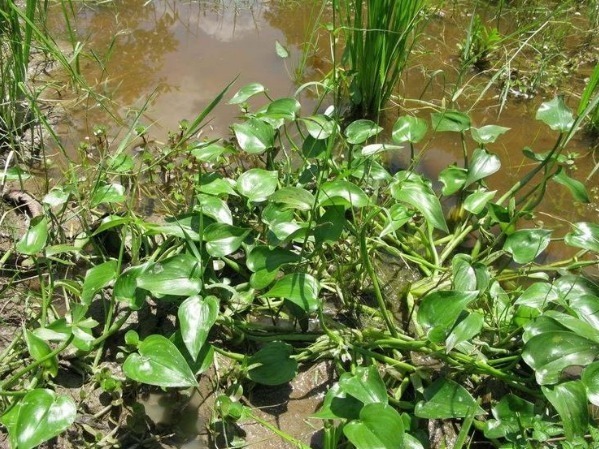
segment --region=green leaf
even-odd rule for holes
[[[133,158],[129,154],[121,153],[110,157],[107,162],[108,164],[108,170],[113,171],[117,173],[127,173],[131,172],[135,165]]]
[[[534,308],[542,311],[548,304],[555,301],[559,298],[557,290],[550,284],[545,282],[538,282],[529,286],[520,296],[516,301],[515,304]]]
[[[201,162],[214,163],[218,161],[220,157],[226,154],[231,152],[231,149],[216,143],[212,143],[208,145],[201,143],[191,149],[190,151],[192,155]]]
[[[404,205],[400,204],[394,204],[389,208],[384,210],[387,216],[385,228],[381,232],[380,238],[386,235],[395,231],[411,220],[414,214],[413,212],[408,210]]]
[[[599,225],[594,223],[586,222],[580,222],[572,224],[572,231],[565,236],[564,240],[567,245],[580,248],[598,253],[599,253]]]
[[[344,206],[329,206],[325,208],[325,213],[319,217],[316,222],[316,226],[314,230],[314,236],[317,244],[319,245],[325,242],[335,242],[339,240],[347,223]]]
[[[576,295],[569,298],[569,305],[572,310],[575,311],[579,318],[590,325],[599,332],[599,297],[594,295],[584,294],[582,295]]]
[[[484,178],[496,172],[500,169],[501,165],[500,161],[497,155],[493,154],[482,148],[478,148],[474,152],[471,159],[467,178],[464,185],[468,186],[474,182]]]
[[[491,143],[495,142],[498,137],[503,134],[510,130],[510,128],[494,125],[487,125],[480,128],[471,128],[471,135],[473,139],[478,143],[483,144]]]
[[[250,83],[239,90],[231,99],[227,104],[239,104],[245,102],[250,98],[255,95],[266,91],[263,85],[258,83]]]
[[[71,426],[75,420],[77,407],[70,397],[56,395],[53,391],[46,389],[35,389],[28,392],[19,402],[3,415],[0,421],[7,427],[12,445],[17,449],[31,449],[57,436]]]
[[[492,407],[492,413],[495,419],[486,421],[484,427],[484,434],[486,438],[493,439],[502,438],[508,435],[521,435],[525,429],[533,427],[535,419],[535,412],[533,404],[513,394],[508,394],[503,396],[499,403]]]
[[[146,291],[142,289],[137,288],[138,278],[151,264],[142,264],[144,265],[130,267],[126,269],[118,276],[113,289],[115,299],[126,304],[130,308],[133,310],[139,310],[145,302],[146,296]]]
[[[382,144],[378,143],[369,145],[363,147],[360,153],[361,156],[366,157],[370,156],[389,150],[396,150],[403,149],[403,146],[394,145],[388,144]]]
[[[182,339],[189,353],[194,361],[196,361],[208,336],[209,331],[214,324],[218,315],[219,309],[219,300],[214,296],[209,296],[203,299],[199,294],[188,298],[179,306],[178,313],[179,322]]]
[[[428,126],[425,120],[411,116],[403,116],[398,118],[393,127],[392,134],[392,138],[395,143],[401,143],[405,142],[416,143],[422,140],[426,134],[428,129]]]
[[[348,181],[342,180],[336,180],[323,183],[320,188],[319,205],[322,207],[336,205],[349,206],[359,208],[369,205],[369,199],[360,187]]]
[[[95,266],[87,270],[82,289],[81,302],[86,305],[90,305],[94,296],[98,291],[107,286],[117,277],[117,260],[111,260]]]
[[[386,404],[377,403],[365,405],[360,412],[360,419],[351,421],[343,427],[343,433],[354,446],[358,449],[397,449],[402,447],[404,439],[404,431],[403,421],[400,414],[390,406]]]
[[[202,276],[203,270],[199,261],[189,254],[180,254],[153,264],[137,276],[137,285],[155,295],[164,295],[191,296],[196,294],[202,289]]]
[[[469,314],[466,318],[458,322],[458,323],[452,330],[445,342],[447,352],[449,352],[455,347],[470,340],[481,332],[485,320],[481,314],[473,312]]]
[[[29,179],[32,175],[28,172],[17,166],[13,166],[15,167],[10,167],[6,169],[4,167],[0,172],[0,183],[4,183],[12,181],[23,181]]]
[[[280,58],[285,59],[289,57],[289,53],[287,49],[277,40],[275,42],[275,47],[276,53]]]
[[[437,291],[429,294],[423,298],[417,313],[417,319],[419,323],[427,333],[428,339],[433,342],[440,343],[446,339],[451,329],[460,315],[464,310],[468,304],[476,299],[478,295],[477,291],[466,292],[458,291]]]
[[[214,195],[229,195],[238,196],[234,189],[235,181],[229,178],[224,178],[219,173],[214,172],[203,174],[200,178],[198,192]]]
[[[217,258],[226,256],[237,251],[248,234],[249,234],[250,230],[221,223],[213,223],[204,229],[203,237],[206,242],[206,251],[213,257]]]
[[[251,201],[258,202],[264,201],[275,192],[278,184],[278,173],[275,171],[269,171],[257,168],[255,168],[244,172],[239,177],[237,181],[237,190],[243,195]]]
[[[289,208],[307,211],[312,209],[314,205],[315,199],[314,195],[308,191],[302,188],[288,186],[290,187],[284,187],[278,190],[269,197],[269,201],[284,204]]]
[[[448,110],[447,111],[431,114],[432,126],[435,132],[464,132],[471,128],[471,122],[468,115],[458,111]]]
[[[327,392],[319,411],[311,416],[311,418],[324,419],[346,419],[350,420],[359,418],[359,414],[364,405],[361,401],[345,393],[341,388],[338,383],[335,383]]]
[[[575,201],[586,203],[591,203],[585,186],[583,183],[568,176],[563,169],[563,167],[559,167],[558,172],[551,178],[556,182],[567,187],[572,195]]]
[[[128,356],[123,365],[123,371],[126,376],[135,381],[147,384],[166,388],[171,387],[194,387],[198,385],[194,375],[182,354],[172,342],[164,336],[158,335],[150,335],[138,345],[138,353],[133,353]]]
[[[232,214],[226,202],[216,196],[203,194],[198,194],[196,197],[197,200],[193,210],[215,219],[217,222],[229,225],[233,224]]]
[[[595,358],[599,353],[599,345],[572,332],[566,331],[548,331],[533,336],[526,342],[522,355],[523,360],[534,370],[537,381],[540,385],[555,384],[560,380],[561,372],[567,367],[575,365],[585,366],[593,362]]]
[[[472,291],[477,290],[477,282],[476,273],[471,263],[471,258],[464,254],[457,254],[452,260],[453,286],[455,291]]]
[[[597,406],[599,406],[599,362],[594,362],[589,365],[584,369],[582,373],[581,380],[586,390],[588,401]]]
[[[570,441],[577,437],[583,438],[588,430],[589,420],[588,406],[585,388],[581,381],[572,381],[559,384],[552,387],[541,387],[544,394],[557,411],[561,419],[564,429],[566,440]]]
[[[536,119],[541,121],[548,125],[551,129],[563,133],[570,130],[574,123],[574,118],[572,113],[566,105],[562,96],[559,96],[550,101],[542,103],[536,114]]]
[[[477,215],[483,211],[487,204],[495,195],[496,191],[477,190],[469,195],[465,200],[463,206],[466,211],[470,212],[475,215]]]
[[[302,120],[305,124],[308,132],[313,139],[320,140],[325,139],[329,137],[338,130],[338,126],[335,121],[324,115],[321,114],[308,117]]]
[[[240,124],[238,123],[232,125],[233,130],[238,143],[242,150],[251,154],[260,154],[273,147],[274,143],[275,131],[271,124],[256,118],[250,118],[245,122]]]
[[[364,119],[360,119],[353,122],[347,126],[344,133],[347,139],[347,142],[354,145],[363,143],[370,138],[380,133],[384,129],[372,121]]]
[[[427,419],[441,419],[462,418],[471,415],[475,416],[485,414],[485,411],[478,405],[476,401],[465,388],[453,381],[445,378],[440,378],[423,391],[425,400],[417,403],[414,412],[415,416]]]
[[[255,354],[248,358],[247,363],[249,368],[247,374],[249,379],[257,383],[267,385],[279,385],[288,382],[294,378],[296,374],[298,365],[296,360],[292,357],[293,349],[290,345],[282,342],[270,342]]]
[[[24,335],[28,351],[32,358],[37,361],[42,359],[49,355],[52,351],[49,345],[37,335],[25,329]],[[44,369],[53,377],[58,374],[58,360],[56,355],[45,360],[43,364]]]
[[[64,204],[68,201],[70,196],[70,192],[66,191],[61,187],[55,187],[46,194],[42,200],[42,203],[47,205],[53,207],[59,206]]]
[[[38,216],[31,220],[29,228],[16,245],[16,249],[19,253],[27,255],[34,255],[41,251],[45,247],[48,236],[48,219],[44,216]]]
[[[295,304],[307,313],[314,313],[318,308],[319,303],[318,298],[320,285],[316,279],[309,274],[303,273],[292,273],[286,275],[277,281],[273,287],[262,296],[267,297],[283,298]]]
[[[430,225],[442,231],[449,232],[445,219],[441,205],[439,200],[429,187],[419,182],[405,181],[395,181],[390,186],[392,196],[396,199],[409,204],[420,212]]]
[[[443,184],[442,195],[447,196],[451,195],[461,190],[465,186],[466,180],[468,176],[468,172],[466,169],[452,165],[443,169],[439,175],[439,181]]]
[[[550,238],[552,231],[543,229],[525,229],[516,231],[507,237],[503,247],[504,250],[511,253],[515,262],[521,264],[526,264],[531,262],[546,249],[550,242]]]
[[[108,184],[96,187],[93,191],[90,205],[92,208],[97,206],[101,204],[116,203],[121,202],[125,200],[125,187],[120,184],[114,183],[112,184]]]
[[[388,399],[386,387],[375,365],[367,367],[357,367],[354,373],[345,372],[341,375],[338,383],[341,390],[342,391],[358,400],[364,404],[380,403],[384,404],[388,404]]]
[[[246,262],[248,268],[253,272],[257,272],[261,270],[266,270],[270,272],[273,272],[277,270],[282,266],[286,264],[299,262],[301,260],[301,256],[291,251],[280,247],[270,248],[267,246],[261,245],[253,248],[248,255]]]
[[[259,115],[262,117],[266,117],[270,119],[280,119],[287,120],[291,121],[297,119],[297,113],[300,111],[301,107],[300,103],[294,98],[281,98],[276,100],[275,100],[268,105],[265,112]]]

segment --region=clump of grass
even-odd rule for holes
[[[423,7],[423,0],[337,0],[333,3],[342,16],[343,33],[345,38],[345,51],[343,57],[344,64],[349,68],[350,82],[349,86],[353,116],[376,117],[389,100],[405,67],[414,42],[414,33],[421,19],[420,13]]]
[[[460,53],[460,61],[466,66],[472,66],[481,71],[489,68],[490,64],[489,58],[492,52],[497,49],[502,38],[497,28],[488,26],[482,23],[479,15],[473,15],[468,28],[465,40],[458,46]]]
[[[578,109],[578,114],[582,115],[591,104],[591,107],[587,114],[587,127],[590,132],[595,135],[599,135],[599,105],[595,104],[592,108],[593,97],[599,94],[599,64],[596,65],[582,94]]]

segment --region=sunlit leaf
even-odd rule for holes
[[[205,228],[203,233],[203,237],[206,243],[206,251],[213,257],[224,257],[237,251],[250,231],[249,229],[242,228],[222,223],[214,223]]]
[[[194,210],[212,218],[221,223],[231,225],[233,224],[232,214],[226,202],[216,196],[203,194],[198,194],[196,197],[196,203],[194,207]]]
[[[391,193],[394,198],[405,203],[409,204],[421,213],[430,225],[442,231],[449,232],[447,226],[441,205],[439,200],[429,187],[418,182],[408,181],[397,181],[390,184]]]
[[[393,150],[398,150],[403,148],[402,146],[387,144],[382,144],[378,143],[364,146],[360,152],[361,156],[366,157],[374,155],[380,153],[384,151]]]
[[[34,255],[41,251],[45,247],[48,236],[48,219],[44,216],[39,216],[32,219],[30,223],[29,228],[16,244],[16,249],[19,253],[27,255]]]
[[[336,131],[338,130],[338,126],[336,122],[329,117],[320,114],[309,117],[302,120],[305,124],[308,132],[312,138],[319,140],[325,139],[332,135]]]
[[[294,98],[281,98],[276,100],[275,100],[268,105],[265,112],[260,115],[262,117],[267,117],[273,119],[295,120],[297,117],[297,113],[300,111],[301,107],[300,103]]]
[[[404,428],[402,419],[399,413],[393,408],[387,404],[375,403],[365,405],[360,412],[359,420],[352,420],[343,427],[343,432],[350,442],[358,449],[395,449],[403,447]]]
[[[599,406],[599,362],[595,362],[585,367],[582,373],[581,380],[586,390],[588,401],[597,406]]]
[[[439,132],[464,132],[471,128],[471,123],[470,118],[468,115],[458,111],[448,110],[443,112],[433,113],[431,115],[432,126],[434,131]]]
[[[90,206],[95,207],[101,204],[116,203],[125,201],[125,187],[120,184],[114,183],[113,184],[109,184],[98,186],[94,189],[92,194]]]
[[[463,204],[464,209],[469,212],[476,215],[482,212],[486,206],[489,201],[496,195],[496,191],[479,190],[470,194],[465,200]]]
[[[247,364],[249,368],[247,374],[249,379],[257,383],[268,385],[279,385],[288,382],[294,378],[296,374],[298,365],[296,360],[292,357],[293,349],[290,345],[282,342],[270,342],[247,360]]]
[[[159,335],[150,335],[138,345],[138,353],[133,353],[128,356],[123,365],[123,371],[125,375],[131,379],[141,383],[163,387],[194,387],[198,385],[194,375],[183,356],[174,344],[170,340],[163,336]]]
[[[283,298],[295,304],[308,314],[316,311],[319,303],[318,298],[320,288],[320,284],[314,277],[309,274],[303,273],[292,273],[286,275],[277,281],[273,287],[262,296],[266,297]]]
[[[447,353],[455,347],[470,340],[481,332],[485,320],[481,314],[473,312],[468,315],[467,317],[460,321],[458,323],[451,331],[445,342]]]
[[[219,309],[219,300],[214,296],[209,296],[205,298],[197,295],[188,298],[179,306],[178,313],[181,335],[186,347],[195,362],[205,342],[209,332],[216,320]]]
[[[512,254],[514,261],[520,264],[525,264],[531,262],[546,249],[550,242],[550,238],[552,231],[543,229],[525,229],[516,231],[507,237],[503,247],[504,250]]]
[[[513,394],[506,394],[492,409],[492,413],[495,419],[486,421],[484,427],[484,434],[486,438],[495,439],[511,435],[517,436],[522,434],[523,429],[529,428],[533,426],[535,418],[534,404],[531,403]]]
[[[542,103],[536,114],[536,119],[541,121],[548,125],[552,129],[563,133],[569,131],[574,123],[574,118],[572,112],[566,105],[562,96],[559,96],[550,101]]]
[[[425,120],[411,116],[403,116],[398,118],[393,127],[392,134],[392,138],[394,142],[399,143],[407,142],[416,143],[423,139],[427,132],[428,126]]]
[[[500,169],[501,165],[498,155],[493,154],[482,148],[478,148],[474,152],[471,159],[468,171],[468,175],[465,184],[467,186],[496,172]]]
[[[238,104],[242,103],[246,101],[253,96],[259,93],[265,92],[264,86],[258,83],[250,83],[239,90],[231,99],[227,104]]]
[[[599,225],[594,223],[586,222],[580,222],[572,224],[572,231],[565,236],[564,240],[566,244],[572,246],[599,253]]]
[[[541,310],[545,308],[549,303],[555,301],[559,298],[557,290],[553,286],[552,284],[544,282],[538,282],[529,286],[520,296],[516,301],[515,304],[530,307]]]
[[[442,170],[439,175],[439,179],[443,185],[442,193],[445,197],[451,195],[461,190],[465,186],[466,180],[468,176],[468,171],[465,169],[454,165],[450,165]]]
[[[58,360],[56,356],[48,358],[47,357],[52,351],[49,345],[37,335],[25,329],[24,332],[25,342],[26,342],[28,351],[32,358],[37,361],[44,359],[43,366],[46,371],[53,377],[57,375],[58,371]]]
[[[251,201],[258,202],[264,201],[275,192],[278,182],[278,173],[275,171],[268,171],[263,169],[255,168],[244,172],[239,177],[237,181],[237,190]]]
[[[301,258],[299,255],[291,251],[280,247],[270,248],[267,246],[261,245],[253,248],[250,252],[247,258],[247,266],[251,271],[256,272],[262,270],[266,270],[272,272],[276,270],[285,264],[298,262]]]
[[[56,207],[64,204],[68,201],[70,196],[70,192],[66,191],[63,187],[55,187],[46,194],[42,200],[42,203],[47,205],[51,207]]]
[[[90,304],[95,294],[101,289],[109,285],[117,276],[117,260],[111,260],[95,266],[87,270],[84,281],[82,290],[81,299],[81,303],[88,305]]]
[[[369,205],[369,199],[360,187],[348,181],[342,180],[336,180],[334,181],[326,182],[321,185],[319,198],[320,202],[320,206],[343,205],[359,208]]]
[[[364,119],[360,119],[353,122],[347,126],[344,133],[347,139],[347,142],[351,144],[360,144],[364,142],[370,138],[380,133],[384,129],[372,121]]]
[[[189,296],[197,294],[202,289],[202,280],[201,276],[203,271],[202,267],[198,260],[188,254],[180,254],[153,264],[137,276],[137,285],[155,295],[166,295]]]
[[[315,199],[314,195],[305,189],[298,187],[287,186],[289,187],[284,187],[278,190],[269,197],[269,201],[281,203],[292,209],[305,210],[311,210],[314,205]]]
[[[417,417],[428,419],[441,419],[462,418],[471,415],[475,416],[485,414],[485,411],[478,405],[476,401],[466,389],[452,380],[440,378],[423,391],[425,400],[417,403],[414,412]]]
[[[340,389],[349,395],[357,399],[364,404],[379,403],[388,404],[388,399],[386,387],[375,365],[367,367],[357,367],[353,373],[343,373],[339,379],[339,385]]]
[[[407,209],[404,205],[400,204],[394,204],[389,208],[385,210],[387,217],[386,223],[384,228],[381,232],[381,237],[382,237],[397,230],[409,221],[410,221],[414,214],[415,213]]]
[[[510,128],[494,125],[487,125],[480,128],[471,128],[471,135],[474,140],[481,144],[494,143],[498,137],[503,134],[510,130]]]
[[[277,39],[275,42],[275,47],[276,53],[280,58],[285,59],[289,57],[289,52],[286,47],[281,44]]]
[[[429,294],[423,298],[417,313],[417,319],[420,324],[427,333],[428,340],[438,343],[443,342],[447,337],[451,329],[460,315],[469,303],[476,299],[478,295],[477,291],[464,292],[462,291],[437,291]]]
[[[477,282],[476,273],[471,263],[471,258],[464,254],[457,254],[452,260],[451,264],[452,268],[454,290],[459,291],[472,291],[477,290]]]
[[[251,118],[245,122],[232,125],[233,130],[238,143],[241,148],[248,153],[253,154],[259,154],[273,147],[274,143],[275,129],[269,124],[256,118]]]
[[[144,289],[137,288],[138,278],[151,264],[150,263],[137,266],[128,267],[120,274],[116,280],[113,291],[115,299],[126,304],[130,308],[133,310],[138,310],[143,306],[147,293]]]
[[[364,405],[361,401],[349,395],[342,390],[338,383],[335,383],[326,393],[325,397],[321,406],[317,413],[311,415],[311,418],[324,419],[359,419],[359,414]]]
[[[572,195],[575,201],[585,203],[589,203],[590,201],[585,185],[583,183],[568,176],[561,166],[557,172],[552,179],[556,182],[567,187]]]
[[[585,388],[581,381],[566,382],[550,387],[541,387],[544,394],[557,411],[564,427],[564,432],[567,440],[571,440],[577,437],[584,437],[588,429],[589,421],[588,405]]]

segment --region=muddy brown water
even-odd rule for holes
[[[226,99],[238,88],[250,82],[259,82],[267,87],[272,98],[292,96],[301,82],[318,78],[330,68],[327,36],[322,28],[313,28],[321,3],[317,1],[290,1],[226,0],[220,1],[119,0],[112,2],[76,3],[76,20],[72,23],[74,36],[103,63],[81,56],[79,64],[86,79],[103,96],[101,108],[97,97],[76,103],[60,130],[64,146],[71,149],[92,133],[94,125],[111,123],[106,108],[127,123],[135,111],[145,108],[143,123],[151,126],[150,135],[159,141],[166,139],[168,130],[176,130],[180,119],[192,120],[232,79],[238,79]],[[500,114],[498,92],[494,87],[473,106],[473,101],[490,78],[473,72],[465,72],[466,88],[455,100],[453,107],[469,111],[475,126],[498,124],[512,129],[489,148],[500,155],[502,171],[489,179],[490,188],[504,192],[531,167],[520,151],[527,146],[539,153],[550,149],[558,135],[533,118],[540,103],[553,97],[552,91],[529,100],[510,98]],[[458,77],[457,45],[464,37],[468,18],[461,8],[447,7],[429,24],[399,90],[403,98],[423,100],[427,105],[408,100],[387,110],[387,129],[397,115],[418,110],[418,114],[426,119],[434,108],[449,103],[454,93],[452,87]],[[553,236],[560,237],[568,230],[568,222],[597,220],[599,190],[598,177],[590,174],[596,162],[590,141],[581,135],[571,142],[568,151],[580,155],[570,171],[576,178],[587,182],[593,203],[586,205],[574,203],[567,191],[562,186],[551,186],[539,212],[528,226],[550,226],[558,229]],[[433,178],[447,165],[461,161],[462,150],[458,136],[442,132],[420,144],[417,149],[421,156],[419,168]],[[226,136],[239,111],[237,107],[221,104],[211,115],[205,133],[211,136]],[[160,422],[168,411],[168,403],[151,396],[144,404],[148,413]],[[590,66],[583,66],[583,71],[573,77],[560,92],[567,95],[572,107],[576,104],[573,86],[579,88]],[[389,156],[389,165],[399,168],[407,164],[407,151]],[[302,113],[309,116],[316,104],[313,97],[302,98]],[[281,59],[274,50],[277,40],[289,50],[289,58]],[[311,40],[318,48],[303,58],[302,45]],[[57,8],[52,14],[56,29],[65,29]],[[557,258],[572,252],[557,246],[551,254]],[[296,424],[303,426],[304,418],[295,417]],[[443,71],[443,76],[432,76],[434,71]],[[294,432],[293,421],[285,431]],[[311,412],[302,409],[303,417]]]

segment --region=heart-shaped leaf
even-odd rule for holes
[[[565,236],[564,240],[567,245],[572,246],[599,253],[599,225],[594,223],[586,222],[579,222],[572,225],[572,231]]]
[[[64,431],[76,420],[76,405],[70,397],[56,395],[53,391],[46,389],[35,389],[30,391],[14,406],[2,416],[1,421],[8,429],[12,446],[19,449],[31,449],[60,434]]]
[[[507,237],[503,247],[504,250],[512,254],[514,261],[520,264],[525,264],[531,262],[546,249],[550,242],[550,238],[552,231],[543,229],[525,229],[516,231]]]
[[[203,237],[206,242],[206,251],[213,257],[224,257],[237,251],[248,234],[249,234],[250,230],[229,225],[222,223],[213,223],[204,229]]]
[[[304,124],[305,123],[307,130],[311,137],[317,140],[322,140],[327,138],[333,134],[334,132],[338,130],[338,126],[335,121],[325,115],[319,114],[303,119]]]
[[[575,201],[585,203],[589,203],[590,201],[585,185],[583,183],[568,176],[561,166],[557,172],[552,179],[556,182],[567,187],[572,195]]]
[[[108,184],[99,186],[94,189],[91,199],[90,207],[95,207],[101,204],[114,203],[122,202],[126,199],[125,194],[125,187],[120,184],[115,183],[113,184]]]
[[[452,165],[442,170],[439,175],[439,179],[443,185],[442,193],[445,197],[451,195],[461,190],[465,186],[466,180],[468,176],[468,172],[466,169]]]
[[[298,113],[301,107],[300,103],[294,98],[280,98],[270,103],[267,107],[265,112],[260,115],[262,117],[267,117],[271,119],[280,119],[287,120],[291,121],[296,119]]]
[[[214,296],[209,296],[205,298],[198,295],[187,298],[179,307],[178,313],[181,335],[184,343],[189,353],[195,362],[205,342],[211,328],[215,322],[218,315],[219,307],[219,300]]]
[[[583,439],[588,429],[589,419],[588,405],[585,388],[581,381],[566,382],[550,387],[541,387],[543,393],[557,411],[560,417],[564,427],[564,432],[567,440],[570,441],[577,437]]]
[[[203,270],[199,261],[189,254],[184,253],[174,256],[163,261],[152,264],[137,277],[137,286],[149,291],[155,295],[166,295],[189,296],[197,294],[202,289],[202,274]]]
[[[417,319],[420,324],[427,333],[428,340],[438,343],[443,342],[447,337],[451,329],[460,315],[468,304],[477,298],[479,292],[475,291],[468,292],[456,291],[440,291],[429,294],[423,298],[417,314]]]
[[[19,253],[27,255],[34,255],[41,251],[45,247],[48,236],[48,219],[44,216],[37,216],[31,220],[29,228],[16,245],[16,249]]]
[[[426,121],[417,117],[409,116],[403,116],[398,118],[393,127],[392,134],[392,138],[394,142],[399,143],[407,142],[416,143],[422,140],[427,133],[428,127]]]
[[[358,449],[395,449],[403,447],[404,435],[405,430],[401,416],[395,409],[386,404],[375,403],[365,405],[360,412],[360,419],[351,421],[343,427],[343,433],[354,446]]]
[[[375,144],[364,146],[360,152],[361,156],[366,157],[374,155],[383,152],[383,151],[396,150],[402,149],[403,147],[398,145],[384,144],[379,143]]]
[[[359,208],[369,205],[369,199],[360,187],[348,181],[340,180],[331,181],[323,183],[320,189],[320,206],[344,205]]]
[[[384,228],[381,232],[381,237],[393,232],[400,228],[410,220],[414,214],[414,212],[408,210],[404,205],[400,204],[394,204],[389,208],[384,210],[387,216],[386,224]]]
[[[246,152],[252,154],[259,154],[273,147],[274,143],[275,131],[271,124],[256,118],[250,118],[249,120],[241,124],[237,123],[232,126],[235,136],[240,147]]]
[[[417,417],[428,419],[442,419],[461,418],[473,415],[475,416],[484,414],[485,412],[465,388],[453,381],[445,378],[440,378],[423,391],[425,400],[417,403],[414,412]]]
[[[465,184],[467,186],[496,172],[500,169],[501,165],[498,155],[493,154],[482,148],[478,148],[474,152],[471,159],[467,178]]]
[[[542,103],[536,114],[536,119],[541,121],[548,125],[552,129],[563,133],[569,131],[574,123],[574,118],[572,113],[565,103],[563,97],[559,96],[550,101]]]
[[[529,286],[516,301],[515,304],[535,308],[541,310],[545,308],[549,303],[555,301],[559,298],[557,290],[550,283],[542,282],[538,282]]]
[[[258,202],[264,201],[275,192],[278,184],[278,173],[275,171],[269,171],[257,168],[255,168],[244,172],[237,180],[237,190],[243,195],[251,201]]]
[[[485,320],[481,314],[473,312],[473,313],[468,314],[468,316],[459,322],[452,330],[445,342],[447,353],[455,347],[470,340],[481,332]]]
[[[480,128],[471,128],[471,135],[474,140],[479,143],[485,145],[483,144],[491,143],[495,142],[498,137],[503,134],[510,130],[510,128],[494,125],[487,125]]]
[[[233,224],[232,214],[226,202],[216,196],[204,194],[198,194],[196,197],[196,204],[193,210],[212,218],[220,223],[231,225]]]
[[[275,202],[283,204],[287,207],[304,211],[311,210],[314,205],[315,199],[313,194],[303,188],[288,186],[280,189],[275,192],[269,197],[269,201]]]
[[[123,365],[123,371],[126,376],[138,382],[161,387],[192,387],[197,386],[197,382],[193,373],[189,367],[183,356],[174,344],[170,340],[163,336],[159,335],[150,335],[138,345],[138,353],[133,353],[128,356]]]
[[[348,143],[353,144],[360,144],[364,142],[370,138],[380,133],[384,129],[372,121],[364,119],[360,119],[353,122],[345,129],[345,134]]]
[[[341,388],[338,383],[335,383],[327,392],[320,408],[318,412],[311,416],[312,418],[323,419],[346,419],[350,420],[359,418],[359,414],[364,405],[361,401],[345,393]]]
[[[388,403],[388,399],[386,387],[378,371],[374,365],[367,367],[357,367],[354,373],[344,373],[340,376],[338,384],[341,390],[347,394],[355,398],[364,404],[379,403]]]
[[[266,90],[262,84],[256,83],[250,83],[241,88],[231,99],[227,104],[239,104],[245,102],[250,98],[255,95],[264,92]]]
[[[470,117],[462,112],[450,110],[431,114],[432,126],[436,132],[464,132],[471,128],[471,124]]]
[[[318,298],[320,286],[317,280],[309,274],[303,273],[294,273],[286,275],[277,281],[273,287],[262,296],[267,297],[283,298],[295,304],[307,313],[314,313],[318,308],[319,303]]]
[[[24,335],[28,351],[32,358],[37,361],[46,358],[52,351],[49,345],[37,335],[25,329]],[[58,360],[56,356],[47,359],[43,363],[44,369],[53,377],[57,375],[58,371]]]
[[[493,439],[500,438],[510,435],[521,435],[523,429],[534,427],[535,415],[534,404],[512,394],[506,394],[496,405],[492,407],[492,413],[495,419],[488,420],[485,424],[484,429],[484,433],[485,437]]]
[[[253,272],[257,272],[261,270],[266,270],[270,272],[276,271],[282,266],[286,264],[298,262],[301,258],[298,254],[283,248],[277,247],[271,249],[267,246],[261,245],[253,248],[248,255],[246,263],[248,268]]]
[[[477,290],[477,282],[476,273],[471,263],[472,262],[470,257],[464,254],[457,254],[452,260],[453,285],[455,291],[472,291]]]
[[[477,215],[483,211],[487,204],[495,195],[496,191],[479,190],[470,194],[465,200],[463,206],[465,210],[473,214]]]
[[[290,381],[295,377],[297,370],[297,361],[292,357],[293,349],[290,345],[282,342],[270,342],[255,354],[248,358],[247,363],[249,368],[247,375],[254,382],[266,385],[279,385]]]
[[[430,225],[442,231],[449,232],[445,219],[441,205],[439,200],[429,187],[419,182],[403,180],[393,182],[390,186],[392,196],[398,200],[409,204],[421,213]]]
[[[91,302],[95,294],[101,289],[107,286],[116,278],[117,272],[117,260],[111,260],[95,266],[87,270],[84,281],[81,296],[81,302],[86,305],[90,305]]]
[[[115,282],[113,291],[115,299],[126,304],[133,310],[139,310],[142,306],[145,300],[147,293],[145,290],[137,288],[137,278],[152,264],[144,264],[139,266],[129,267],[120,274]]]

